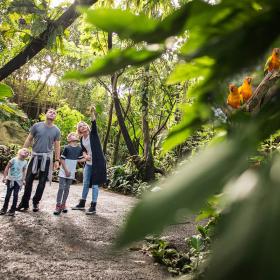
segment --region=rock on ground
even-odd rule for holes
[[[56,194],[58,186],[54,182],[51,186],[47,185],[40,207],[40,212],[36,213],[29,211],[25,213],[16,212],[16,217],[0,216],[0,279],[22,280],[37,279],[59,280],[108,279],[168,279],[170,276],[162,266],[154,264],[152,258],[141,251],[133,251],[125,250],[117,255],[112,255],[109,250],[114,241],[116,234],[124,219],[127,212],[136,202],[135,198],[121,195],[101,190],[98,202],[97,214],[93,216],[86,216],[84,212],[71,210],[67,213],[57,216],[53,215]],[[181,240],[185,233],[190,234],[195,230],[192,224],[187,224],[180,227],[172,227],[165,233],[171,241]],[[75,205],[80,197],[82,185],[72,185],[70,191],[68,202],[69,207]],[[5,192],[5,187],[1,186],[0,195],[0,202],[2,208]]]

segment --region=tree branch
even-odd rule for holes
[[[97,0],[75,0],[75,2],[56,20],[49,23],[45,31],[44,31],[37,37],[32,39],[30,43],[26,46],[24,50],[22,51],[12,59],[5,65],[0,69],[0,81],[5,78],[25,64],[30,60],[38,53],[48,44],[49,40],[52,36],[55,36],[63,31],[68,27],[79,17],[80,13],[76,9],[78,5],[85,5],[89,6],[97,2]]]
[[[270,96],[268,95],[270,91],[270,90],[273,86],[280,78],[280,72],[275,72],[273,73],[268,73],[256,89],[254,93],[247,103],[242,107],[246,111],[251,113],[256,114],[260,111],[261,107],[264,105],[264,101],[267,96]]]

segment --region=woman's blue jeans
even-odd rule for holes
[[[82,199],[85,200],[87,199],[87,196],[89,191],[90,183],[92,175],[92,166],[87,164],[86,164],[84,168],[83,175],[83,186]],[[98,185],[92,185],[92,202],[95,202],[96,204],[97,200],[99,191],[99,189]]]

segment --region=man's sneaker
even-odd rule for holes
[[[12,216],[16,215],[15,214],[15,210],[14,209],[10,209],[7,213],[7,215]]]
[[[61,204],[61,210],[63,213],[67,213],[68,211],[68,210],[65,204]]]
[[[61,208],[60,204],[57,204],[56,207],[55,211],[52,213],[55,215],[59,215],[61,212]]]
[[[30,207],[25,207],[20,203],[16,209],[16,211],[23,212],[27,211],[29,208]]]
[[[84,210],[85,208],[85,204],[86,200],[82,199],[81,199],[78,204],[74,207],[72,207],[72,210]]]
[[[91,203],[90,208],[87,210],[86,215],[91,215],[96,213],[96,203],[92,202]]]
[[[38,204],[33,203],[33,212],[38,212],[39,210],[39,204],[37,203]]]
[[[3,208],[0,210],[0,215],[5,215],[7,211],[7,209]]]

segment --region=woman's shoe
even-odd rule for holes
[[[33,212],[38,212],[39,210],[39,203],[33,203]]]
[[[29,207],[22,206],[24,205],[20,203],[16,209],[16,211],[23,212],[27,211],[29,208]]]
[[[96,202],[94,203],[95,202],[91,202],[90,208],[87,210],[86,215],[92,215],[96,213]]]
[[[85,210],[85,204],[86,200],[82,199],[80,199],[79,203],[74,207],[72,207],[72,210]]]

